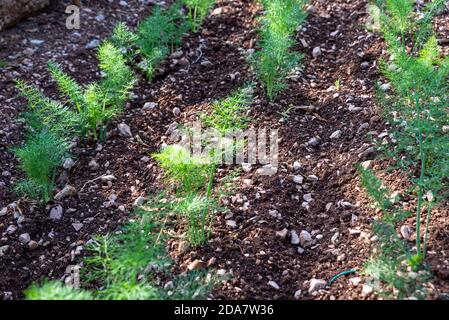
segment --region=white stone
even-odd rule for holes
[[[310,282],[309,291],[308,289],[309,294],[311,294],[319,290],[323,289],[327,286],[327,282],[325,280],[319,279],[314,279],[316,278],[310,280]]]
[[[280,288],[278,284],[274,281],[270,281],[269,280],[268,285],[276,290],[279,290]]]
[[[296,245],[300,243],[300,240],[298,235],[296,231],[294,230],[292,230],[291,233],[291,244]]]
[[[118,126],[119,131],[122,136],[130,138],[133,136],[130,128],[127,124],[123,123],[120,123]]]
[[[301,245],[302,247],[307,246],[312,242],[312,238],[309,232],[305,230],[302,230],[300,233],[299,237]]]
[[[301,175],[294,175],[292,179],[294,183],[298,184],[302,184],[304,179]]]

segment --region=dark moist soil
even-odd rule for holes
[[[387,161],[375,160],[376,154],[370,150],[373,140],[382,140],[387,127],[377,115],[374,86],[382,80],[377,71],[377,59],[384,54],[382,41],[364,28],[367,1],[314,1],[307,22],[297,35],[297,50],[305,53],[304,66],[289,82],[289,86],[274,103],[267,103],[260,89],[251,109],[254,127],[279,128],[279,171],[271,177],[257,175],[255,166],[234,180],[231,196],[222,199],[231,211],[216,217],[212,239],[208,245],[194,250],[180,250],[184,245],[178,236],[169,241],[170,252],[175,262],[174,272],[182,272],[193,260],[214,261],[212,269],[223,269],[231,276],[211,293],[211,299],[295,299],[333,299],[374,299],[375,295],[362,293],[363,282],[357,286],[350,285],[347,277],[340,278],[328,289],[312,295],[308,294],[309,282],[312,278],[329,280],[335,274],[352,268],[361,269],[370,255],[372,248],[371,220],[377,216],[361,187],[354,165],[369,159],[374,170],[387,169]],[[94,50],[84,48],[93,39],[105,39],[117,21],[124,21],[133,27],[151,10],[151,6],[128,0],[128,7],[119,6],[118,1],[87,1],[81,15],[82,27],[77,32],[65,29],[64,3],[59,5],[0,34],[0,58],[8,64],[0,70],[0,210],[8,205],[7,213],[0,217],[0,247],[8,246],[0,260],[0,295],[5,299],[18,299],[30,283],[47,278],[63,279],[67,266],[82,262],[84,244],[95,234],[113,231],[127,220],[136,199],[162,190],[161,171],[149,156],[169,140],[167,132],[173,123],[186,124],[194,121],[213,99],[225,96],[253,78],[246,56],[254,49],[257,38],[257,17],[262,11],[252,1],[220,0],[199,33],[187,35],[180,50],[182,54],[167,58],[153,84],[141,79],[122,117],[110,125],[106,141],[97,144],[81,142],[73,149],[74,167],[59,174],[59,191],[66,183],[76,188],[77,195],[40,207],[10,192],[12,185],[23,177],[8,147],[23,142],[23,127],[17,120],[19,113],[25,110],[25,100],[17,98],[13,80],[22,79],[34,84],[52,97],[58,96],[55,85],[45,69],[48,59],[56,60],[82,84],[100,78]],[[431,287],[433,298],[443,297],[448,290],[448,209],[440,209],[431,217],[429,262],[433,276]],[[313,243],[300,254],[296,245],[290,244],[290,237],[281,240],[275,233],[285,228],[299,232],[306,230],[312,234]],[[391,190],[403,191],[408,187],[405,173],[383,170],[381,175]],[[279,114],[291,106],[313,105],[316,109],[312,114],[293,109],[286,120]],[[27,233],[40,244],[33,250],[19,242],[19,234]],[[436,20],[436,28],[442,37],[448,34],[447,13]],[[130,139],[122,137],[116,128],[119,123],[128,123],[134,136]],[[64,209],[62,220],[49,220],[49,211],[59,205]],[[292,180],[293,174],[305,176],[305,181],[299,190]],[[91,181],[105,174],[111,174],[117,179],[111,182]],[[306,210],[302,205],[304,195],[310,193],[314,199]],[[147,102],[154,102],[158,107],[145,111],[141,108]],[[314,137],[320,138],[319,146],[310,146],[307,142]],[[292,168],[294,160],[301,162],[301,168],[295,174]],[[330,140],[330,134],[341,129],[341,138]],[[312,49],[319,46],[322,54],[313,59]],[[32,46],[30,39],[45,40],[41,46]],[[236,220],[237,227],[233,229],[226,224],[229,219]],[[11,224],[18,228],[11,235],[5,231]],[[267,284],[274,280],[279,286],[278,291]],[[413,207],[413,200],[402,199],[408,206]],[[100,13],[106,18],[102,22],[95,19]],[[182,110],[179,116],[174,115],[173,108]],[[337,78],[341,84],[340,91],[335,88]],[[223,178],[229,167],[218,175]],[[78,232],[74,225],[83,224]],[[412,218],[406,224],[414,227]]]

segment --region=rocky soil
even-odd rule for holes
[[[279,170],[270,178],[259,174],[260,166],[244,167],[241,175],[234,180],[232,195],[221,200],[231,211],[216,217],[212,238],[207,246],[191,251],[178,236],[169,241],[169,250],[175,262],[174,272],[184,271],[195,260],[207,262],[220,274],[228,274],[230,278],[211,293],[212,299],[378,299],[368,279],[357,273],[341,278],[328,287],[326,282],[337,273],[351,269],[361,270],[376,241],[371,232],[371,222],[377,215],[362,189],[354,166],[358,163],[377,169],[385,169],[389,163],[376,158],[374,141],[386,141],[388,127],[379,116],[375,101],[375,85],[385,83],[378,73],[377,60],[384,54],[382,40],[365,29],[367,1],[314,0],[309,8],[309,19],[297,34],[297,49],[306,55],[302,68],[290,77],[288,89],[273,103],[268,103],[259,88],[249,115],[256,120],[251,124],[256,128],[268,127],[279,130]],[[193,122],[217,98],[225,96],[254,77],[246,59],[257,43],[257,16],[262,13],[259,6],[249,0],[220,0],[200,31],[186,36],[181,47],[164,63],[153,84],[141,79],[122,117],[110,124],[106,141],[99,144],[79,142],[59,175],[57,195],[54,201],[43,207],[16,196],[10,188],[23,176],[9,148],[23,141],[23,126],[16,120],[27,104],[17,96],[13,80],[23,79],[41,88],[47,95],[57,97],[56,87],[45,68],[49,59],[57,61],[80,82],[87,83],[100,77],[94,51],[100,40],[105,39],[118,21],[124,21],[133,26],[148,14],[154,1],[110,1],[85,1],[81,13],[81,30],[65,29],[64,2],[0,34],[0,59],[6,63],[0,70],[0,295],[5,300],[21,298],[23,290],[31,283],[45,278],[64,279],[66,266],[81,263],[85,244],[93,235],[114,230],[125,221],[135,205],[162,189],[161,171],[149,155],[168,141],[168,133],[175,123],[186,124]],[[433,298],[443,298],[449,289],[449,216],[447,206],[433,214],[430,235],[429,263],[433,276],[431,286]],[[405,173],[394,171],[383,174],[386,183],[394,191],[406,190],[407,182]],[[449,29],[446,12],[435,21],[440,38],[447,37]],[[405,235],[412,242],[414,222],[411,218],[405,225],[411,232]],[[230,169],[223,167],[218,180]],[[410,207],[413,200],[401,199]]]

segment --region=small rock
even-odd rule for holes
[[[236,221],[232,220],[226,220],[226,225],[232,228],[236,228],[237,226]]]
[[[320,143],[320,139],[316,137],[311,138],[308,142],[308,145],[313,146],[318,146]]]
[[[340,233],[338,232],[337,232],[332,236],[331,241],[331,242],[335,244],[336,243],[337,243],[340,237]]]
[[[32,45],[39,46],[43,45],[46,42],[43,40],[35,39],[31,39],[30,42]]]
[[[105,20],[105,16],[101,14],[98,15],[94,18],[99,22],[100,22]]]
[[[8,211],[8,209],[9,208],[5,207],[1,209],[0,212],[0,217],[6,215]]]
[[[0,257],[1,257],[8,251],[9,247],[8,245],[3,245],[5,246],[1,246],[0,249]]]
[[[299,299],[300,298],[302,294],[302,290],[300,289],[296,291],[294,295],[295,300],[296,299]]]
[[[279,290],[280,288],[280,286],[274,281],[269,281],[268,284],[269,286],[276,290]]]
[[[6,233],[9,234],[13,234],[17,229],[18,228],[14,225],[10,225],[6,230]]]
[[[157,104],[153,102],[146,102],[143,107],[142,109],[143,111],[147,111],[155,109],[157,106]]]
[[[50,219],[55,220],[60,220],[62,218],[63,212],[63,207],[61,205],[57,205],[59,206],[53,207],[50,211]]]
[[[94,171],[98,170],[100,166],[95,160],[91,160],[88,165],[91,170]]]
[[[355,287],[359,285],[362,280],[360,277],[353,277],[355,278],[351,278],[348,280],[351,285]]]
[[[371,294],[373,292],[373,288],[371,286],[364,284],[362,288],[362,294],[366,296],[367,295]]]
[[[176,107],[173,109],[173,112],[174,116],[178,116],[182,113],[181,112],[180,108]]]
[[[293,180],[294,183],[298,184],[302,184],[304,179],[302,176],[298,175],[294,175],[292,180]]]
[[[144,198],[146,197],[140,196],[134,201],[133,206],[135,207],[139,207],[143,205],[146,199]]]
[[[300,240],[298,235],[295,230],[292,230],[291,233],[291,244],[296,245],[300,243]]]
[[[303,195],[303,200],[307,202],[308,203],[312,202],[314,200],[311,193],[310,193]]]
[[[340,138],[342,133],[341,130],[338,130],[334,132],[330,135],[330,139],[338,139]]]
[[[84,225],[82,224],[84,223],[72,223],[72,225],[75,230],[75,231],[79,232],[77,231],[81,230],[81,227],[82,229]]]
[[[312,56],[315,58],[319,57],[322,54],[321,49],[320,47],[315,47],[314,49],[313,47]]]
[[[366,170],[370,168],[372,163],[372,160],[368,160],[361,163],[361,165],[365,170]]]
[[[111,175],[106,175],[101,177],[102,182],[106,182],[118,180],[117,179],[115,176]]]
[[[69,185],[66,185],[62,190],[55,195],[54,199],[57,201],[59,201],[66,197],[71,196],[76,194],[76,189],[73,187]]]
[[[69,158],[65,159],[63,164],[63,168],[67,170],[71,169],[74,165],[74,163],[73,159]]]
[[[312,242],[312,238],[310,234],[310,233],[305,230],[302,230],[300,233],[299,237],[301,245],[302,246],[308,246]]]
[[[125,137],[130,138],[133,136],[130,128],[127,124],[123,123],[120,123],[118,126],[119,131],[121,135]]]
[[[204,268],[204,262],[200,260],[196,259],[196,260],[189,264],[187,268],[187,269],[191,271],[200,269]]]
[[[301,165],[299,161],[295,161],[293,165],[293,169],[294,171],[298,171],[301,167]]]
[[[361,64],[361,68],[364,69],[368,69],[370,67],[370,63],[365,61],[366,62],[362,62]]]
[[[31,240],[28,244],[30,250],[32,251],[37,249],[39,245],[38,242],[34,241],[35,240]]]
[[[164,286],[164,290],[170,290],[174,288],[174,283],[172,281],[168,281]]]
[[[19,236],[19,241],[23,244],[27,244],[29,243],[31,239],[29,234],[28,233],[24,233]]]
[[[297,251],[299,254],[303,254],[305,251],[302,247],[298,247]]]
[[[209,267],[213,266],[216,262],[217,259],[214,257],[213,257],[209,259],[207,263],[207,267]]]
[[[384,91],[389,91],[391,87],[391,85],[387,83],[383,84],[380,86],[380,88],[383,92]]]
[[[92,49],[97,48],[100,44],[100,40],[96,39],[94,39],[90,41],[85,47],[87,49]]]
[[[285,239],[286,239],[288,233],[288,229],[284,228],[283,230],[279,231],[276,232],[276,236],[284,240]]]
[[[404,225],[402,227],[401,225],[400,232],[402,237],[407,240],[411,240],[410,239],[413,233],[413,229],[408,226]]]
[[[323,289],[327,286],[327,282],[325,280],[319,279],[311,279],[310,282],[309,291],[308,289],[309,294],[311,294],[319,290]]]

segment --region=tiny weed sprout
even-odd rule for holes
[[[68,147],[67,143],[53,133],[43,131],[31,136],[23,146],[14,149],[15,154],[19,160],[21,169],[25,172],[27,179],[21,182],[16,185],[16,191],[20,194],[29,196],[34,199],[40,199],[44,202],[48,202],[52,197],[51,195],[54,185],[56,170],[61,163],[64,156],[66,155]]]
[[[216,0],[182,0],[188,10],[188,17],[191,28],[193,32],[197,32],[200,26],[207,15],[209,11],[213,6]]]
[[[253,98],[253,85],[249,84],[240,89],[237,90],[228,97],[217,101],[212,104],[212,110],[210,114],[202,116],[202,120],[205,126],[216,128],[220,133],[225,134],[231,130],[240,129],[247,129],[247,123],[252,120],[244,114],[248,111],[248,110]]]
[[[447,156],[449,149],[449,138],[443,129],[449,124],[449,116],[447,110],[447,103],[449,96],[449,58],[442,58],[435,35],[432,30],[432,18],[445,3],[439,0],[428,2],[423,8],[420,15],[415,13],[415,0],[399,0],[397,1],[378,1],[382,33],[387,43],[390,56],[389,61],[381,61],[381,70],[393,89],[386,92],[379,90],[379,100],[386,118],[391,124],[392,147],[383,149],[387,156],[395,160],[397,166],[409,173],[413,187],[412,194],[416,195],[416,208],[415,212],[416,228],[416,252],[408,255],[406,260],[409,266],[415,271],[422,269],[427,249],[428,228],[433,208],[446,199],[447,191],[445,181],[449,175],[449,162]],[[365,183],[368,193],[373,194],[373,190]],[[392,233],[396,234],[393,225],[388,226]],[[374,197],[379,204],[379,194],[374,193]],[[380,209],[387,210],[385,202]],[[390,274],[394,275],[396,271],[392,270]],[[388,238],[381,245],[385,246]],[[395,253],[387,255],[391,258]],[[399,267],[396,263],[392,268]]]
[[[258,77],[269,99],[274,100],[279,92],[283,90],[286,86],[286,76],[295,68],[302,57],[302,54],[290,50],[294,44],[293,35],[297,27],[305,21],[306,15],[304,7],[307,2],[304,0],[276,0],[272,1],[262,1],[266,11],[265,15],[262,20],[262,25],[260,33],[260,50],[256,52],[253,58],[253,63]]]

